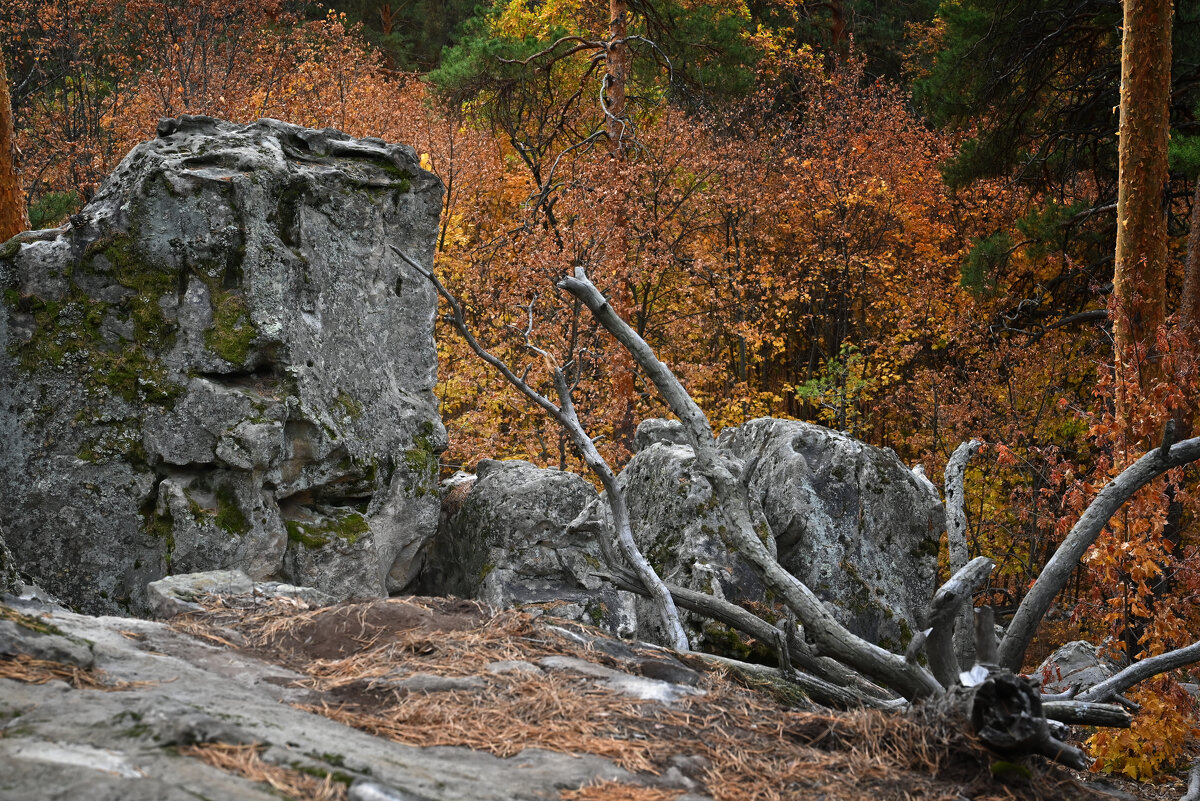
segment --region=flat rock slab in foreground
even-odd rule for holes
[[[179,754],[177,748],[206,742],[220,747],[263,743],[262,760],[312,775],[333,774],[338,780],[362,782],[361,798],[484,801],[560,798],[560,791],[603,779],[639,783],[636,776],[601,757],[572,755],[533,748],[506,759],[468,748],[419,748],[391,742],[295,706],[337,700],[295,685],[305,677],[282,666],[206,643],[156,622],[114,617],[93,618],[58,610],[37,618],[38,633],[1,619],[46,643],[38,652],[39,657],[62,653],[49,646],[57,640],[90,641],[94,664],[109,684],[136,683],[123,690],[75,689],[61,680],[37,685],[0,677],[0,800],[86,799],[90,801],[194,801],[198,797],[237,801],[279,799],[268,787]],[[477,608],[468,613],[424,614],[419,606],[383,613],[406,625],[451,626],[477,623]],[[0,606],[0,614],[32,623],[11,607]],[[423,697],[445,688],[415,689]],[[42,607],[22,607],[21,612],[45,613]],[[342,616],[352,628],[356,616]]]
[[[164,623],[124,618],[94,618],[9,599],[0,608],[0,801],[194,801],[195,797],[236,801],[277,799],[266,780],[297,801],[599,801],[616,798],[674,801],[768,797],[850,799],[993,797],[1075,800],[1100,797],[1074,784],[1060,771],[1045,777],[1037,764],[1019,787],[1001,787],[989,772],[988,761],[964,736],[927,727],[900,714],[849,713],[790,706],[798,698],[767,686],[754,691],[660,647],[608,638],[596,629],[531,611],[490,611],[475,602],[432,598],[391,599],[313,609],[298,598],[198,596],[206,611]]]

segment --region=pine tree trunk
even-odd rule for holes
[[[1125,0],[1120,105],[1118,224],[1112,313],[1117,371],[1117,412],[1122,425],[1128,427],[1137,394],[1158,378],[1161,371],[1153,350],[1155,332],[1165,319],[1167,236],[1164,191],[1167,178],[1167,147],[1169,132],[1172,3],[1168,0]]]
[[[606,56],[606,93],[607,97],[606,110],[606,127],[612,152],[618,156],[622,154],[625,148],[626,122],[625,118],[626,86],[630,69],[630,58],[628,46],[625,40],[628,34],[628,8],[626,0],[610,0],[610,38]]]
[[[8,79],[4,57],[0,52],[0,243],[28,228],[24,193],[21,187],[16,164],[16,153],[14,125]]]

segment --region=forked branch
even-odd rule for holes
[[[605,487],[621,553],[641,580],[662,620],[672,647],[683,653],[691,649],[671,595],[660,578],[638,548],[633,538],[625,499],[614,473],[580,422],[574,409],[570,388],[561,370],[544,351],[538,351],[548,365],[561,406],[555,404],[514,373],[507,364],[486,350],[476,339],[467,324],[460,303],[441,283],[435,275],[394,246],[393,251],[410,266],[432,283],[438,293],[451,308],[450,320],[477,356],[499,371],[509,383],[546,412],[568,432],[589,467]]]

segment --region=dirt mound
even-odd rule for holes
[[[432,642],[438,639],[435,635],[451,632],[463,632],[479,628],[490,617],[477,602],[462,599],[429,598],[417,600],[383,600],[323,608],[299,617],[288,625],[263,632],[267,635],[264,645],[276,652],[301,661],[341,659],[363,651],[372,650],[390,643],[427,639]]]

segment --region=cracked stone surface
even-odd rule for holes
[[[135,686],[110,691],[74,689],[59,680],[39,685],[0,678],[0,801],[75,799],[126,801],[171,801],[201,797],[238,801],[265,801],[276,797],[259,784],[225,773],[169,747],[199,743],[262,744],[262,759],[273,764],[340,771],[352,784],[350,798],[434,801],[529,801],[560,798],[560,791],[605,779],[667,788],[678,779],[677,797],[693,798],[681,777],[636,776],[601,757],[528,749],[506,759],[460,747],[417,748],[378,738],[295,706],[321,700],[308,690],[290,685],[303,677],[287,668],[197,640],[156,621],[114,617],[92,617],[9,597],[8,608],[57,633],[25,630],[26,641],[17,647],[30,650],[29,640],[82,642],[109,682],[138,682]],[[606,668],[600,683],[634,677]]]
[[[147,612],[146,583],[169,574],[240,568],[252,578],[313,587],[340,598],[381,596],[409,585],[421,567],[422,549],[437,528],[436,460],[446,440],[432,391],[437,368],[432,329],[437,300],[431,287],[392,251],[393,246],[426,265],[432,260],[442,189],[408,147],[265,120],[243,127],[200,116],[160,122],[158,138],[133,149],[89,204],[62,228],[21,234],[0,246],[0,493],[0,525],[17,566],[40,586],[78,609],[99,613]]]

